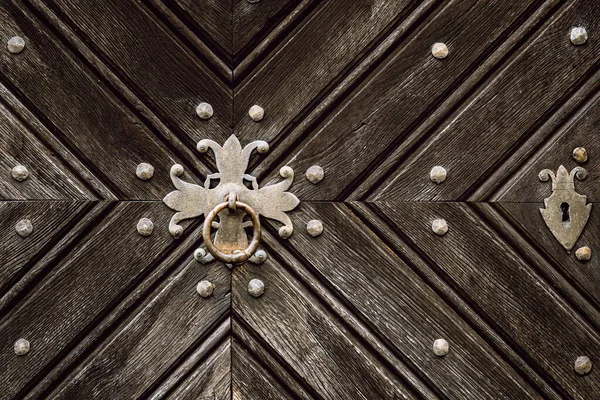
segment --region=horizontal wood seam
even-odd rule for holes
[[[439,283],[432,281],[410,257],[398,250],[397,246],[386,238],[386,234],[369,220],[364,212],[351,203],[346,203],[360,220],[387,246],[425,283],[476,333],[536,391],[548,398],[558,399],[567,396],[561,388],[555,387],[553,378],[544,371],[507,335],[503,334],[497,325],[452,279],[439,268],[435,262],[402,232],[395,228],[386,215],[369,203],[363,203],[370,213],[375,216],[413,252],[412,257],[418,257],[424,264],[428,266],[437,279]],[[503,343],[510,353],[502,348]],[[457,304],[452,295],[461,303]],[[543,386],[536,383],[543,382]],[[485,326],[490,330],[486,332]]]

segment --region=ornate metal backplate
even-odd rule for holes
[[[540,180],[545,181],[552,178],[552,195],[544,200],[545,209],[540,209],[544,221],[555,237],[567,251],[572,249],[582,232],[588,220],[592,207],[591,203],[586,205],[586,196],[575,193],[574,180],[575,176],[580,180],[586,179],[587,173],[585,169],[581,167],[576,167],[569,173],[565,167],[561,165],[555,175],[551,170],[547,169],[542,170],[539,174]]]
[[[179,178],[185,170],[178,163],[171,168],[170,175],[176,190],[168,194],[163,200],[168,207],[176,211],[169,224],[169,232],[175,237],[179,237],[183,232],[183,227],[179,225],[180,221],[204,215],[208,216],[212,210],[226,202],[231,201],[231,207],[218,212],[219,222],[213,222],[209,228],[217,228],[214,245],[221,253],[232,254],[248,248],[248,240],[244,229],[253,223],[243,220],[248,213],[236,207],[234,203],[238,201],[251,208],[257,214],[280,222],[284,225],[279,230],[280,237],[287,238],[293,233],[293,227],[290,219],[285,213],[293,209],[299,204],[299,200],[294,194],[287,192],[293,181],[294,173],[290,167],[281,167],[280,174],[285,180],[278,183],[259,188],[256,178],[245,173],[251,153],[256,149],[258,153],[266,153],[270,146],[264,141],[255,141],[242,148],[236,136],[232,134],[222,147],[210,139],[201,140],[197,145],[198,152],[205,153],[211,148],[214,152],[218,172],[207,176],[204,186],[185,182]],[[211,181],[219,179],[217,187],[211,188]],[[251,188],[246,187],[244,181],[249,182]],[[253,228],[260,229],[260,225]]]

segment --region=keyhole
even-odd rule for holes
[[[562,222],[569,222],[570,220],[569,208],[570,208],[569,204],[566,202],[564,202],[560,204],[560,206],[562,213]]]

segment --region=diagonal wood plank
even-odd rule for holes
[[[293,222],[296,227],[303,227],[312,219],[321,220],[325,228],[323,234],[314,239],[301,228],[288,241],[296,256],[327,286],[377,335],[390,345],[440,397],[467,398],[476,393],[479,398],[507,398],[518,394],[519,398],[536,398],[537,394],[508,363],[498,356],[492,348],[469,326],[401,259],[394,254],[343,205],[334,203],[313,203],[303,202],[300,211],[294,213]],[[431,350],[434,340],[445,337],[451,344],[452,352],[442,359],[435,356]],[[499,372],[492,375],[482,374],[480,365],[485,365]]]
[[[155,295],[143,309],[137,311],[135,316],[124,326],[114,336],[91,360],[81,367],[77,375],[70,379],[53,398],[61,399],[84,398],[104,398],[108,399],[117,397],[138,398],[159,382],[162,376],[168,373],[170,369],[192,349],[200,345],[229,313],[230,305],[230,272],[220,264],[214,263],[209,267],[203,267],[188,253],[183,262],[184,268],[170,279],[167,285]],[[199,296],[195,289],[198,282],[207,278],[216,286],[213,295],[206,299]],[[219,377],[230,371],[228,362],[225,371],[221,369],[214,372]]]
[[[283,163],[303,171],[315,164],[322,166],[326,171],[326,180],[317,186],[303,180],[295,191],[305,200],[342,200],[359,184],[373,172],[392,150],[397,148],[423,121],[433,115],[442,116],[437,108],[453,91],[473,74],[476,68],[505,42],[538,7],[543,2],[536,0],[517,2],[498,1],[484,2],[473,0],[457,0],[448,2],[417,31],[412,34],[373,72],[366,75],[354,92],[344,98],[334,110],[311,132],[305,144],[287,154]],[[450,48],[450,56],[442,61],[431,57],[430,46],[437,41],[445,42]],[[534,18],[525,25],[536,23]]]
[[[234,269],[232,279],[232,311],[252,329],[266,346],[271,347],[283,361],[289,365],[301,379],[305,381],[317,398],[337,399],[372,398],[414,398],[415,396],[405,384],[387,370],[380,367],[376,358],[365,350],[345,327],[324,310],[322,305],[309,293],[277,262],[270,258],[258,268],[247,264]],[[253,278],[261,278],[267,285],[265,294],[257,299],[247,293],[248,281]]]
[[[596,72],[600,58],[600,44],[591,42],[584,46],[573,46],[568,35],[573,24],[583,24],[591,30],[600,29],[600,12],[594,0],[577,0],[564,5],[527,44],[523,51],[511,58],[503,70],[489,80],[487,86],[475,94],[442,125],[436,129],[434,135],[405,157],[386,181],[370,195],[368,199],[437,200],[459,200],[476,190],[481,180],[501,166],[507,156],[526,140]],[[449,172],[448,183],[439,186],[432,184],[429,178],[429,171],[435,165],[444,165]],[[535,98],[535,108],[530,104]]]
[[[429,262],[444,278],[465,299],[513,345],[527,362],[537,366],[538,371],[563,397],[583,399],[586,393],[598,393],[600,381],[593,376],[597,371],[581,378],[573,370],[574,360],[581,355],[589,354],[593,357],[600,352],[600,334],[591,327],[510,247],[493,231],[464,203],[446,203],[376,202],[376,206],[386,215],[390,216],[395,229],[402,233],[411,244],[419,249]],[[449,224],[449,233],[440,237],[431,231],[431,221],[436,218],[444,218]]]
[[[177,40],[161,22],[142,5],[137,2],[123,2],[116,0],[105,0],[86,4],[84,7],[69,1],[53,0],[51,5],[53,9],[83,37],[86,42],[93,43],[93,47],[109,64],[126,85],[134,91],[167,126],[185,137],[188,145],[193,146],[198,141],[204,138],[210,138],[223,143],[230,135],[232,94],[231,90]],[[208,102],[213,106],[214,116],[208,120],[201,120],[195,113],[196,106],[202,102]]]

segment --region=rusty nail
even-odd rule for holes
[[[592,255],[592,253],[591,249],[587,246],[583,246],[576,250],[575,254],[577,259],[580,261],[585,262],[590,260]]]
[[[588,155],[586,149],[582,147],[578,147],[573,150],[573,151],[572,155],[573,159],[579,163],[585,163],[588,159]]]
[[[575,371],[580,375],[584,375],[590,372],[592,368],[592,362],[589,357],[585,356],[580,356],[575,360],[574,367]]]
[[[433,232],[440,236],[442,236],[446,234],[448,230],[448,226],[446,221],[443,219],[435,219],[432,223],[432,228]]]
[[[433,56],[437,59],[443,59],[447,57],[449,52],[447,46],[443,43],[434,43],[431,48],[431,52]]]
[[[570,34],[570,38],[571,42],[575,45],[579,45],[583,44],[587,41],[588,37],[587,30],[583,27],[573,27]]]

